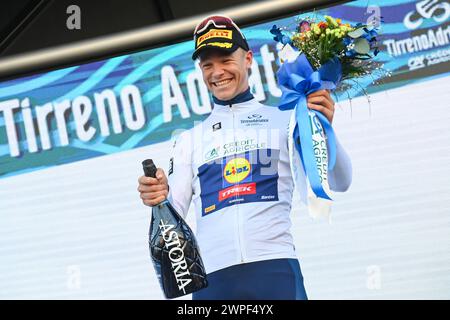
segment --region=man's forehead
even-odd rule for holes
[[[206,50],[199,55],[200,62],[215,58],[236,57],[240,56],[240,51],[243,49],[238,48],[238,49],[231,53],[225,51],[213,49]]]

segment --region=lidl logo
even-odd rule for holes
[[[223,171],[223,175],[225,179],[228,183],[233,184],[237,183],[245,179],[249,175],[251,171],[251,167],[250,163],[247,159],[243,158],[234,158],[229,161],[225,166]]]

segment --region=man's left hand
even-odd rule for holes
[[[331,124],[333,119],[335,107],[334,109],[335,104],[328,90],[319,90],[307,96],[307,105],[309,109],[313,109],[318,111],[322,113],[328,120]]]

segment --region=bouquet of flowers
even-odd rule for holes
[[[282,110],[294,109],[290,123],[290,133],[289,137],[291,166],[294,181],[300,181],[307,177],[308,190],[307,203],[310,213],[313,217],[324,216],[329,216],[331,199],[328,181],[328,172],[334,169],[336,158],[336,142],[333,130],[328,120],[319,112],[307,109],[306,96],[318,90],[324,89],[332,91],[347,81],[370,74],[380,66],[372,58],[378,54],[377,29],[372,25],[359,24],[352,26],[330,16],[325,16],[325,20],[318,22],[308,19],[299,21],[296,30],[287,35],[279,28],[275,24],[270,31],[274,35],[274,40],[283,44],[279,54],[282,65],[277,73],[278,83],[282,91],[281,101],[278,107]]]
[[[280,28],[274,25],[270,31],[274,36],[274,40],[297,48],[299,52],[304,54],[315,70],[318,70],[323,64],[337,57],[342,66],[342,80],[352,79],[369,74],[380,65],[371,59],[379,53],[377,40],[378,30],[372,25],[368,25],[358,24],[354,26],[350,26],[350,24],[343,24],[340,19],[335,19],[329,16],[325,16],[325,21],[321,21],[317,23],[307,20],[301,20],[298,25],[297,29],[290,37],[283,34]]]

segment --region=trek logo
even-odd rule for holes
[[[172,270],[176,280],[179,290],[182,290],[185,295],[186,293],[185,288],[188,284],[192,282],[186,261],[184,256],[184,252],[178,237],[178,232],[171,230],[174,229],[174,225],[164,223],[161,219],[159,226],[162,233],[163,240],[165,241],[165,246],[169,251],[169,258],[171,262],[172,266]]]
[[[238,185],[221,190],[219,194],[219,201],[222,201],[230,197],[240,195],[256,194],[256,183],[250,183],[246,184]]]
[[[243,158],[233,158],[226,164],[224,168],[223,175],[225,179],[228,183],[233,184],[237,183],[245,179],[250,174],[251,170],[251,164],[247,159]]]

